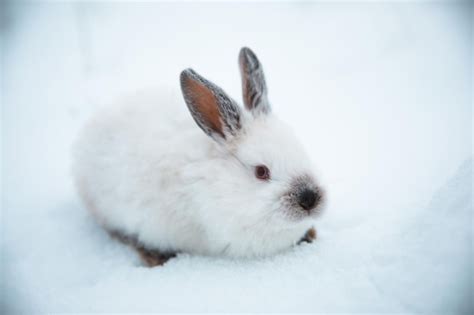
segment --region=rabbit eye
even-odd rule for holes
[[[267,166],[263,165],[259,165],[255,167],[255,175],[258,179],[263,180],[269,180],[270,178],[270,171]]]

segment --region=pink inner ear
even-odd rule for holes
[[[200,115],[202,120],[209,128],[218,133],[225,138],[223,131],[222,123],[218,106],[216,98],[212,92],[205,86],[199,82],[195,80],[188,78],[185,83],[189,92],[190,97],[194,108]]]

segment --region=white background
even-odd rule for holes
[[[472,233],[472,137],[473,5],[468,2],[406,2],[231,3],[59,2],[37,3],[5,3],[0,7],[2,132],[2,291],[3,305],[7,311],[30,310],[49,312],[143,311],[404,312],[457,312],[473,310]],[[108,238],[88,215],[75,194],[69,172],[71,144],[80,127],[101,106],[140,87],[178,87],[179,72],[190,66],[225,89],[234,99],[241,100],[237,55],[242,46],[252,47],[264,66],[273,110],[293,127],[311,154],[329,194],[329,205],[318,225],[319,240],[266,260],[233,261],[181,255],[162,268],[143,269],[133,252]]]

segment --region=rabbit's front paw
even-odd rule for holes
[[[304,243],[302,242],[312,243],[316,238],[317,237],[317,233],[314,227],[311,227],[306,233],[303,237],[298,243],[299,244]]]

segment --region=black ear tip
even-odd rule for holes
[[[183,70],[180,75],[180,82],[182,87],[187,85],[190,80],[197,81],[201,82],[203,79],[198,73],[191,68],[186,68],[188,69]]]
[[[241,53],[250,54],[248,53],[253,54],[253,52],[249,47],[245,46],[243,48],[242,46],[240,53],[243,54]]]
[[[186,94],[188,91],[188,87],[190,83],[190,82],[195,76],[195,72],[193,69],[189,68],[184,70],[183,70],[180,75],[180,85],[183,93]]]
[[[239,54],[239,61],[242,65],[246,65],[251,67],[252,68],[258,66],[259,62],[259,61],[255,54],[250,48],[246,47],[242,47]]]
[[[183,70],[180,75],[180,80],[182,81],[191,77],[195,76],[196,72],[192,69],[190,68],[186,68],[188,69]]]
[[[246,47],[242,47],[239,54],[240,58],[255,59],[257,59],[255,54],[250,48]]]
[[[240,53],[241,54],[248,54],[246,53],[251,52],[251,49],[245,46],[241,48]]]

